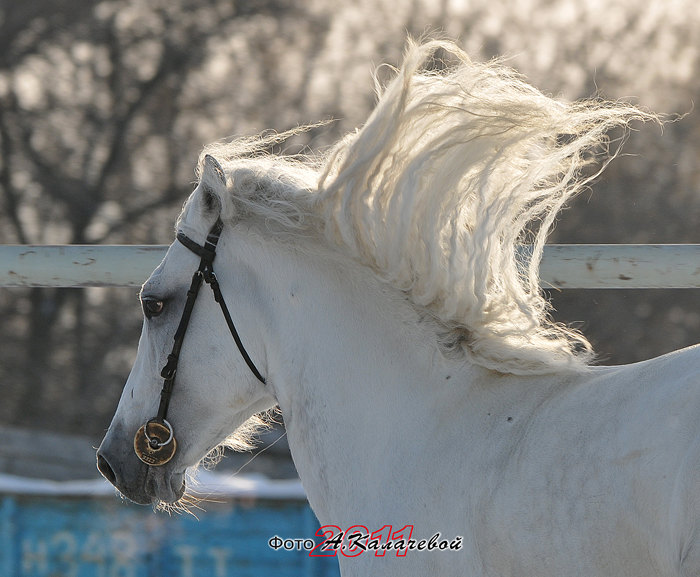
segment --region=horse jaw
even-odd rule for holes
[[[193,468],[215,448],[229,437],[244,439],[254,434],[254,426],[248,421],[251,416],[265,411],[276,404],[275,399],[266,394],[260,399],[251,399],[230,413],[223,413],[219,420],[204,414],[195,415],[192,420],[198,424],[195,430],[182,415],[184,409],[192,410],[192,403],[180,403],[172,407],[170,419],[173,424],[178,445],[173,459],[162,466],[149,466],[140,460],[134,450],[134,434],[155,410],[149,403],[136,400],[153,396],[141,393],[143,389],[156,388],[148,380],[149,371],[143,371],[148,364],[147,348],[140,345],[136,362],[128,379],[113,420],[97,452],[97,467],[105,478],[116,487],[124,497],[139,504],[150,504],[155,506],[176,504],[185,496],[186,486],[185,480],[188,469]],[[188,388],[188,379],[180,383],[182,391]]]
[[[231,422],[235,432],[231,436],[226,429],[210,435],[211,441],[207,446],[198,446],[185,441],[179,446],[174,459],[162,466],[148,466],[139,459],[133,449],[133,428],[120,423],[111,425],[97,452],[97,466],[101,473],[126,498],[138,504],[165,505],[177,504],[184,497],[187,488],[185,479],[190,468],[194,468],[222,443],[229,445],[242,444],[256,433],[258,428],[266,426],[263,419],[249,419],[250,415],[260,413],[270,408],[271,404],[268,399],[264,399],[232,417]]]

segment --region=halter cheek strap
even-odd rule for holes
[[[211,230],[204,246],[200,246],[180,231],[177,235],[177,240],[190,250],[201,257],[199,272],[201,271],[203,280],[212,288],[215,300],[219,304],[229,329],[242,357],[253,374],[264,385],[266,381],[251,359],[242,342],[221,292],[219,284],[213,269],[213,263],[216,247],[223,225],[219,217]]]
[[[134,439],[134,450],[141,461],[152,466],[160,466],[171,460],[175,453],[177,445],[172,426],[166,419],[175,379],[180,354],[185,335],[196,300],[203,281],[212,288],[215,300],[219,304],[228,327],[242,357],[253,374],[261,383],[265,384],[265,379],[252,361],[242,342],[221,292],[213,267],[217,246],[224,223],[219,217],[209,232],[204,245],[199,245],[180,231],[177,235],[177,240],[187,248],[201,258],[199,266],[193,275],[182,315],[175,334],[173,348],[160,375],[164,379],[157,416],[151,419],[138,430]]]

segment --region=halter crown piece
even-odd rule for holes
[[[160,397],[160,405],[156,416],[145,423],[137,432],[134,438],[134,450],[140,460],[150,466],[161,466],[170,461],[176,452],[177,444],[172,426],[166,419],[181,350],[185,335],[198,293],[203,281],[211,287],[215,300],[219,304],[231,334],[244,360],[256,378],[265,385],[265,380],[251,359],[242,342],[226,305],[213,269],[213,264],[216,254],[216,248],[223,226],[220,216],[209,232],[204,245],[199,245],[180,231],[177,235],[178,241],[201,258],[200,264],[193,276],[182,315],[174,337],[173,347],[161,372],[164,381]]]

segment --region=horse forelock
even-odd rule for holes
[[[626,128],[631,120],[648,120],[654,117],[627,104],[595,102],[564,103],[546,96],[523,81],[515,72],[499,63],[474,63],[453,43],[433,42],[410,46],[401,67],[385,89],[366,125],[337,144],[324,158],[292,157],[261,153],[271,145],[290,137],[290,132],[210,145],[201,153],[213,155],[225,168],[228,187],[220,200],[225,221],[253,215],[281,225],[288,232],[314,230],[332,244],[369,267],[388,282],[408,294],[416,305],[427,310],[448,331],[439,331],[440,339],[461,345],[475,362],[498,371],[530,375],[566,369],[583,370],[593,357],[590,345],[582,335],[552,321],[539,284],[538,268],[546,237],[560,208],[602,170],[583,170],[594,158],[604,166],[617,152],[609,149],[608,133],[614,128]],[[532,244],[532,258],[525,263],[518,246]],[[452,60],[435,67],[437,51]]]

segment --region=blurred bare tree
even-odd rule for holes
[[[184,165],[191,167],[198,145],[181,132],[182,98],[192,72],[201,68],[213,30],[235,17],[234,11],[219,12],[215,6],[188,1],[151,3],[63,1],[63,2],[8,3],[3,8],[0,127],[3,242],[29,243],[165,242],[191,177]],[[1,417],[8,422],[28,423],[39,418],[53,426],[88,429],[95,428],[84,405],[60,402],[64,399],[98,399],[98,413],[110,410],[99,402],[101,392],[113,401],[128,362],[121,362],[125,345],[137,337],[138,313],[125,302],[124,291],[92,291],[57,289],[33,289],[26,291],[5,291],[3,298],[6,339],[2,369],[5,394]]]
[[[356,0],[340,4],[327,0],[252,0],[237,3],[220,0],[35,0],[28,2],[0,0],[0,243],[166,243],[171,241],[173,222],[191,186],[194,162],[202,145],[215,139],[335,118],[335,123],[310,133],[298,146],[324,147],[365,120],[374,102],[372,71],[380,62],[398,63],[407,32],[415,37],[434,30],[459,40],[475,59],[504,56],[542,90],[569,98],[588,97],[599,91],[609,98],[637,96],[641,105],[666,113],[687,113],[700,92],[700,15],[690,0],[679,0],[673,12],[650,2],[644,8],[632,0],[473,0]],[[0,422],[100,434],[114,408],[136,348],[140,316],[133,289],[0,289],[0,377],[2,384]],[[700,242],[694,226],[700,215],[700,175],[696,160],[700,146],[700,121],[694,113],[663,131],[646,126],[632,136],[623,156],[615,162],[590,195],[581,196],[574,209],[566,211],[553,240],[560,242]],[[552,295],[562,321],[584,320],[584,331],[609,362],[631,362],[700,340],[700,314],[695,311],[696,291],[568,291]]]

